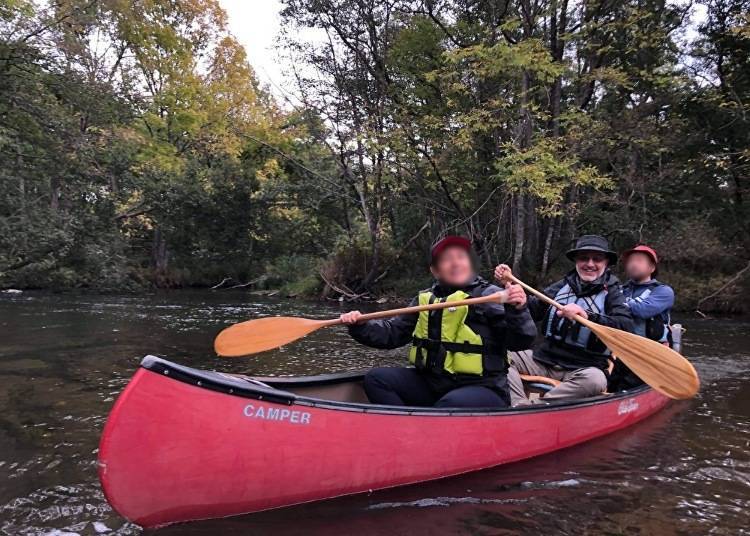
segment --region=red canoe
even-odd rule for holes
[[[569,402],[502,410],[399,408],[366,404],[359,374],[344,374],[297,378],[258,379],[192,369],[149,355],[116,402],[105,425],[99,451],[99,475],[105,495],[114,509],[126,518],[146,528],[184,521],[230,516],[445,477],[529,458],[570,446],[629,426],[663,408],[669,399],[646,387],[622,393]]]

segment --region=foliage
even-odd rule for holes
[[[395,293],[425,283],[426,251],[437,236],[455,232],[472,237],[484,272],[498,262],[510,262],[527,279],[545,282],[568,268],[563,253],[578,233],[602,232],[620,249],[639,241],[653,242],[663,251],[666,274],[684,287],[690,302],[710,293],[711,275],[725,281],[747,264],[750,247],[750,108],[750,5],[747,0],[702,0],[707,16],[697,20],[689,4],[659,0],[595,0],[588,2],[510,0],[502,3],[468,0],[283,0],[281,48],[293,70],[288,81],[298,107],[281,104],[259,83],[217,0],[66,0],[54,3],[17,0],[0,2],[0,286],[130,289],[142,286],[213,285],[227,277],[243,283],[260,277],[289,293]],[[747,301],[748,284],[740,280],[716,306],[732,309]]]
[[[526,148],[518,148],[510,144],[505,148],[505,155],[497,161],[498,177],[509,192],[527,195],[538,202],[536,209],[541,216],[558,217],[562,215],[561,206],[564,202],[566,192],[569,188],[580,187],[590,187],[599,190],[612,187],[612,181],[601,175],[594,166],[582,164],[575,154],[570,154],[560,138],[544,138]]]
[[[308,254],[323,255],[330,239],[328,204],[317,196],[301,199],[317,188],[303,180],[298,169],[277,151],[304,156],[308,150],[304,122],[278,108],[257,82],[240,45],[226,30],[226,15],[214,0],[182,0],[177,2],[108,0],[95,2],[69,1],[48,5],[20,2],[4,4],[1,22],[0,146],[2,182],[0,193],[0,284],[30,287],[85,287],[120,289],[149,283],[164,286],[214,283],[228,276],[241,281],[262,270],[269,258],[285,253],[301,239]]]
[[[606,234],[617,248],[681,235],[685,219],[699,217],[706,232],[729,245],[710,269],[729,274],[745,265],[747,235],[746,193],[748,132],[744,111],[747,78],[746,1],[724,0],[707,4],[709,19],[695,25],[688,5],[657,0],[599,0],[587,3],[510,1],[503,4],[455,0],[372,3],[361,0],[314,2],[288,0],[283,14],[287,29],[286,48],[294,61],[310,65],[313,74],[296,79],[305,104],[327,117],[318,137],[339,164],[342,188],[368,203],[384,200],[390,211],[373,212],[378,222],[366,236],[374,250],[396,237],[394,248],[409,242],[427,218],[432,232],[418,236],[412,245],[424,251],[433,237],[455,231],[472,237],[485,270],[498,261],[508,261],[532,280],[568,269],[562,254],[581,231]],[[316,28],[327,36],[316,43],[299,39],[299,28]],[[705,261],[695,259],[674,268],[688,273],[705,272]],[[423,270],[423,261],[409,257],[414,278]],[[690,256],[689,240],[676,240],[683,257]],[[687,41],[687,30],[698,29],[699,38]]]

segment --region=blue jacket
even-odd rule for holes
[[[647,323],[657,321],[662,325],[669,324],[670,320],[671,309],[674,305],[675,297],[673,289],[669,286],[653,279],[645,283],[637,283],[631,280],[622,287],[626,300],[626,305],[630,310],[634,320],[635,326],[634,332],[642,336],[647,336]],[[667,341],[667,331],[665,327],[661,336],[652,338],[662,341]]]

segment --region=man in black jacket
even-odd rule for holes
[[[505,305],[491,302],[474,306],[460,306],[396,317],[391,319],[360,322],[361,313],[354,311],[341,315],[341,320],[348,325],[351,336],[356,340],[373,348],[392,349],[412,343],[408,358],[415,368],[382,367],[373,369],[365,376],[364,387],[370,401],[377,404],[401,406],[472,407],[507,407],[511,402],[506,376],[508,368],[507,350],[529,349],[536,335],[536,329],[527,309],[525,292],[517,285],[506,285],[507,298]],[[464,237],[449,236],[436,243],[432,248],[430,269],[436,280],[435,284],[412,301],[412,305],[433,303],[439,301],[454,301],[493,294],[501,289],[477,276],[474,269],[470,241]]]
[[[574,321],[577,315],[599,324],[633,332],[633,320],[625,301],[620,282],[609,270],[609,266],[616,263],[617,255],[609,249],[607,239],[596,235],[585,235],[578,240],[575,248],[567,252],[567,257],[575,263],[575,268],[562,279],[544,290],[545,294],[564,306],[562,310],[558,310],[535,297],[529,297],[528,306],[533,318],[541,323],[544,339],[534,351],[514,354],[512,367],[508,375],[513,406],[528,404],[519,374],[544,376],[561,382],[542,397],[546,401],[596,396],[607,389],[607,371],[610,365],[610,351],[589,329]],[[500,281],[504,281],[511,272],[505,264],[496,267],[495,276]]]

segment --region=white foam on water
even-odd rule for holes
[[[441,507],[445,507],[457,504],[502,504],[521,503],[526,501],[515,499],[497,499],[466,497],[437,497],[433,498],[427,498],[404,502],[393,502],[377,503],[367,507],[368,510],[375,510],[393,508],[413,507],[414,508]]]
[[[93,521],[93,527],[96,532],[100,534],[108,532],[112,531],[111,530],[105,523],[99,521],[95,521],[94,523]]]

